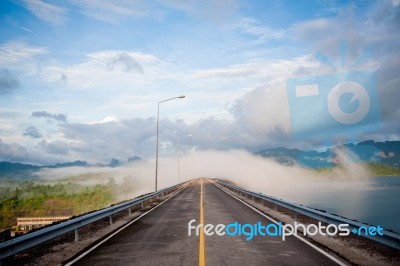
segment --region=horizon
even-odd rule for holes
[[[262,149],[253,152],[239,149],[227,151],[228,152],[238,152],[243,151],[250,154],[262,156],[266,159],[272,159],[281,164],[286,164],[279,161],[279,156],[275,154],[267,154],[267,152],[283,149],[289,151],[297,151],[301,154],[292,158],[293,163],[305,168],[328,168],[334,166],[340,165],[341,163],[334,162],[337,155],[338,149],[345,148],[345,151],[349,153],[348,163],[353,162],[365,164],[366,163],[382,163],[393,167],[398,167],[398,163],[392,159],[397,158],[400,151],[387,147],[384,148],[384,149],[364,144],[372,142],[376,144],[400,143],[400,141],[387,141],[379,142],[372,140],[367,140],[357,143],[346,143],[324,148],[305,150],[295,148],[275,147]],[[135,164],[136,162],[153,160],[156,158],[143,158],[136,156],[119,159],[111,158],[107,163],[93,162],[83,160],[67,161],[50,164],[36,164],[28,162],[13,162],[5,160],[0,161],[0,163],[15,164],[22,164],[42,168],[51,167],[49,168],[72,167],[111,167],[111,168],[128,165]],[[310,158],[310,154],[315,152],[319,155],[329,152],[328,156],[328,166],[325,161],[322,166],[319,162],[313,165],[308,164],[303,161],[305,157],[312,160],[318,160],[318,156],[314,158]],[[178,157],[193,156],[198,151],[190,151]],[[205,150],[202,152],[218,152],[218,150]],[[349,146],[355,148],[357,147],[362,150],[355,150],[349,149]],[[388,158],[392,161],[381,161]],[[164,159],[172,159],[169,157],[164,157]]]

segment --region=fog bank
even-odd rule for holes
[[[367,183],[370,175],[367,169],[359,164],[351,163],[346,163],[344,151],[338,151],[335,160],[340,162],[342,167],[327,171],[318,172],[312,169],[306,169],[296,165],[292,166],[281,165],[273,160],[254,155],[248,152],[239,150],[227,151],[220,151],[211,150],[207,151],[193,151],[181,157],[159,158],[158,181],[158,190],[193,178],[202,177],[221,178],[231,180],[240,186],[256,192],[260,192],[270,195],[295,201],[302,195],[308,195],[321,190],[331,189],[346,188],[352,184],[351,180],[358,180],[357,185],[358,189],[363,189],[359,184]],[[68,181],[86,185],[92,185],[98,183],[104,184],[112,180],[122,188],[118,193],[118,199],[123,200],[154,191],[155,175],[155,159],[135,162],[127,165],[116,167],[70,167],[53,169],[49,168],[41,170],[37,174],[43,182],[49,182]]]

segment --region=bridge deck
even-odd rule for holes
[[[199,246],[204,245],[205,253],[205,264],[212,265],[333,265],[337,264],[322,253],[294,237],[289,237],[283,242],[280,237],[262,236],[256,236],[248,242],[244,236],[205,236],[204,241],[199,241],[199,237],[193,235],[188,237],[188,222],[196,218],[196,226],[200,220],[200,195],[202,190],[203,200],[203,213],[204,223],[216,225],[221,223],[226,225],[233,222],[254,224],[259,222],[270,223],[266,218],[230,196],[212,184],[204,180],[202,187],[199,181],[193,182],[190,186],[104,243],[81,259],[74,263],[74,265],[192,265],[199,264]]]

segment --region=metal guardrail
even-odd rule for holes
[[[332,224],[348,224],[350,229],[350,230],[354,229],[358,230],[360,227],[364,227],[368,229],[374,225],[365,224],[354,220],[328,213],[308,207],[299,204],[293,203],[280,199],[262,194],[263,193],[256,193],[221,181],[217,179],[213,179],[216,183],[234,192],[249,195],[260,200],[268,202],[287,209],[293,211],[296,216],[296,212],[297,213],[317,220],[325,223]],[[361,235],[373,241],[383,244],[396,249],[400,251],[400,234],[390,231],[383,229],[382,231],[383,235]]]
[[[112,215],[127,209],[129,208],[129,214],[131,208],[135,206],[158,197],[166,195],[181,188],[185,187],[192,181],[189,181],[167,188],[161,190],[156,192],[150,193],[140,197],[96,211],[56,224],[44,228],[36,231],[31,232],[4,242],[0,243],[0,260],[4,259],[18,253],[28,249],[75,230],[75,241],[79,241],[78,229],[84,226],[105,218],[110,217],[110,223],[112,223]]]

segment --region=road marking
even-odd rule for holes
[[[218,184],[214,181],[210,180],[206,180],[209,182],[213,184],[224,192],[253,210],[278,225],[278,221],[267,215],[254,207],[244,201],[232,194],[227,190]],[[304,238],[295,234],[294,236],[316,250],[324,255],[339,265],[344,266],[349,265],[342,261],[310,242]]]
[[[200,232],[199,251],[199,266],[205,266],[205,253],[204,226],[202,226]],[[201,183],[200,200],[200,224],[204,225],[204,219],[203,200],[203,179],[201,179]]]
[[[154,210],[160,206],[188,187],[193,181],[191,181],[168,198],[148,211],[142,214],[119,229],[98,243],[71,261],[63,265],[66,266],[70,266],[84,257],[94,250],[120,232],[138,220]]]

